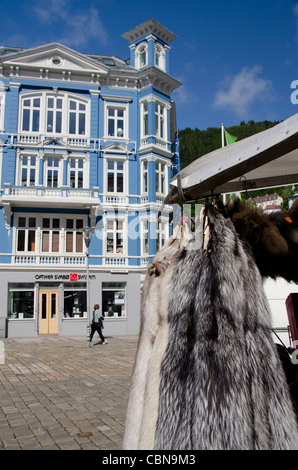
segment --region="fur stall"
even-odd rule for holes
[[[187,227],[177,226],[172,236],[161,250],[154,258],[153,262],[148,268],[142,291],[141,318],[141,325],[137,350],[130,388],[128,405],[127,409],[123,445],[123,449],[153,448],[158,409],[159,391],[159,371],[163,354],[168,341],[168,323],[167,319],[168,309],[168,296],[171,289],[171,266],[175,258],[187,243],[191,235]]]
[[[226,208],[226,215],[231,219],[240,238],[247,241],[252,248],[256,263],[263,277],[270,277],[274,279],[281,277],[288,281],[298,283],[298,272],[297,268],[298,262],[298,199],[294,202],[290,210],[274,212],[270,214],[265,213],[262,209],[256,207],[249,203],[235,199]]]
[[[210,230],[208,250],[192,250],[190,246],[182,252],[176,265],[172,282],[174,286],[169,301],[169,342],[162,362],[161,373],[158,422],[156,432],[155,449],[201,450],[206,449],[211,450],[298,449],[297,425],[284,374],[271,334],[270,310],[263,288],[262,279],[248,245],[240,240],[230,220],[211,210],[207,214]]]
[[[236,233],[235,222],[215,210],[213,206],[206,206],[205,213],[209,231],[208,245],[204,250],[200,237],[183,237],[184,243],[173,237],[162,251],[158,254],[149,268],[143,289],[141,319],[141,330],[128,403],[123,448],[128,449],[182,450],[213,450],[298,449],[297,425],[283,369],[271,336],[271,322],[269,306],[263,289],[262,278],[250,246]]]

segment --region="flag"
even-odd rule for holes
[[[180,161],[180,157],[179,140],[178,131],[177,131],[174,144],[174,162],[175,168],[177,173],[179,173],[181,169]]]
[[[238,138],[230,134],[224,129],[225,137],[226,137],[226,141],[227,145],[229,145],[237,141]]]

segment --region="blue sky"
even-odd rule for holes
[[[178,36],[171,44],[170,74],[184,84],[172,94],[176,104],[178,129],[183,129],[187,127],[203,129],[220,126],[222,122],[228,127],[244,121],[283,120],[298,112],[298,106],[293,98],[292,82],[298,79],[298,0],[253,0],[241,2],[237,0],[182,1],[172,0],[142,2],[133,0],[86,0],[82,1],[64,0],[26,0],[7,2],[1,0],[1,20],[0,45],[30,48],[51,42],[59,42],[81,52],[115,55],[126,60],[129,56],[129,43],[120,36],[148,19],[153,18]]]

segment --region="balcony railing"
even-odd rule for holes
[[[78,267],[86,267],[86,259],[85,255],[67,255],[33,254],[16,254],[12,255],[12,264],[20,266],[39,266],[73,268]],[[148,256],[141,256],[139,257],[135,256],[131,257],[127,256],[110,256],[100,255],[95,258],[101,258],[102,262],[101,266],[112,268],[125,267],[131,266],[129,262],[130,259],[138,260],[137,264],[134,263],[133,266],[146,266],[148,262]],[[90,259],[92,259],[91,255]]]

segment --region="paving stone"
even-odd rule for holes
[[[137,345],[138,336],[129,336],[109,338],[109,344],[105,347],[96,343],[92,348],[87,348],[85,337],[74,337],[44,336],[31,338],[10,338],[2,340],[5,345],[5,364],[0,366],[0,450],[74,450],[81,449],[88,450],[99,449],[106,450],[121,449],[124,429],[125,416],[131,377]],[[84,433],[84,437],[78,437],[78,433]]]

